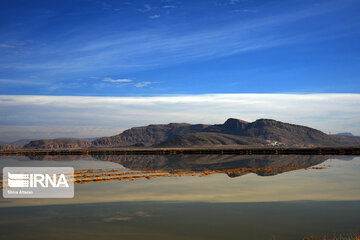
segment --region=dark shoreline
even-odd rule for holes
[[[287,154],[308,155],[360,155],[360,147],[315,147],[311,148],[104,148],[82,149],[72,149],[42,150],[38,149],[26,150],[12,150],[0,151],[0,156],[15,155],[31,156],[32,155],[163,155],[186,154],[226,154],[249,155],[278,155],[282,154],[287,155]]]

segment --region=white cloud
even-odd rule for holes
[[[144,87],[149,85],[153,83],[151,82],[141,82],[137,83],[133,86],[138,87]]]
[[[150,19],[153,19],[160,18],[160,15],[156,14],[156,15],[149,16]]]
[[[16,48],[16,47],[11,45],[5,44],[0,44],[0,47],[5,48]]]
[[[232,117],[249,121],[253,121],[260,118],[269,118],[291,123],[303,125],[319,129],[327,133],[350,132],[360,136],[360,94],[208,94],[202,95],[166,96],[148,97],[95,97],[73,96],[35,96],[13,95],[0,95],[0,141],[15,140],[22,138],[88,137],[114,135],[130,127],[152,124],[164,124],[172,122],[205,123],[212,124],[224,122],[227,118]]]
[[[132,80],[130,79],[113,79],[109,77],[104,78],[102,81],[104,82],[119,83],[123,83],[132,82]]]
[[[256,13],[257,11],[256,10],[244,9],[236,9],[231,11],[234,13]]]
[[[152,7],[150,5],[146,4],[144,4],[144,8],[140,9],[138,9],[138,11],[143,12],[148,12],[152,10]]]
[[[164,5],[163,8],[167,9],[176,8],[176,6],[174,5]]]

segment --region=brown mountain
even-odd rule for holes
[[[189,133],[202,132],[206,131],[205,129],[211,125],[207,125],[199,124],[194,125],[183,123],[171,123],[166,125],[152,125],[141,127],[135,127],[125,131],[123,133],[110,137],[106,137],[100,138],[92,142],[94,146],[130,146],[138,144],[142,144],[146,146],[151,146]]]
[[[189,133],[166,141],[159,144],[153,145],[156,147],[193,147],[214,146],[267,146],[269,143],[263,139],[245,136],[234,135],[228,134],[209,132],[198,132],[196,133]]]
[[[309,146],[339,146],[358,145],[356,140],[347,138],[333,137],[315,129],[299,125],[291,124],[269,119],[260,119],[250,123],[241,120],[230,118],[223,124],[208,125],[200,124],[193,125],[184,123],[180,124],[173,123],[166,125],[151,125],[143,127],[137,127],[127,130],[120,134],[110,137],[101,138],[93,141],[93,145],[98,146],[130,146],[138,144],[142,144],[145,146],[170,147],[191,147],[196,146],[200,147],[209,146],[239,145],[256,146],[292,146],[296,147]]]
[[[289,146],[333,146],[341,143],[334,139],[330,136],[318,130],[308,127],[299,125],[291,124],[269,119],[260,119],[255,121],[251,123],[246,123],[242,122],[242,120],[240,124],[236,123],[240,120],[234,119],[228,119],[223,126],[230,132],[234,132],[238,135],[261,138],[262,139],[267,140],[273,143],[277,142]]]
[[[32,141],[23,147],[27,149],[49,149],[72,148],[105,147],[127,147],[134,146],[157,147],[205,147],[228,146],[260,146],[308,147],[319,146],[360,146],[360,138],[352,136],[329,135],[315,129],[309,127],[281,122],[269,119],[260,119],[253,122],[248,122],[232,118],[230,118],[223,124],[208,125],[204,124],[198,124],[176,123],[153,125],[131,128],[115,136],[98,138],[91,142],[78,139],[66,139],[40,140]]]

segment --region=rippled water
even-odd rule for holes
[[[128,156],[44,156],[22,157],[1,157],[0,166],[72,166],[78,171],[112,172],[124,174],[131,178],[95,182],[91,180],[83,184],[75,184],[75,197],[71,199],[0,199],[0,239],[48,239],[50,234],[55,239],[226,239],[300,239],[306,236],[321,236],[360,232],[360,157],[324,156],[250,156],[228,155],[182,155],[170,156],[148,155],[132,155]],[[167,175],[156,177],[142,177],[131,179],[135,175],[151,175],[156,172]]]

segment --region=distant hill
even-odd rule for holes
[[[28,143],[33,140],[35,139],[19,139],[21,140],[17,140],[12,142],[8,142],[0,141],[0,145],[11,145],[22,146]]]
[[[46,140],[35,140],[30,142],[22,147],[25,149],[67,149],[82,148],[86,148],[92,146],[91,142],[78,139],[48,139]]]
[[[304,126],[286,123],[270,119],[260,119],[253,122],[248,122],[237,119],[231,118],[222,124],[199,124],[177,123],[153,125],[132,128],[114,136],[98,138],[92,141],[85,141],[81,139],[57,139],[39,140],[31,141],[23,146],[26,149],[53,149],[76,148],[101,147],[211,147],[224,146],[265,147],[269,146],[298,147],[335,146],[360,146],[360,137],[337,135],[329,135],[315,129]]]
[[[21,147],[23,146],[19,146],[7,144],[0,144],[0,150],[15,150],[23,148]]]
[[[34,140],[35,139],[22,139],[9,143],[11,145],[21,146],[25,145]]]
[[[336,135],[343,136],[355,136],[350,132],[345,132],[341,133],[337,133]]]
[[[335,135],[330,136],[337,141],[341,143],[346,146],[347,145],[360,146],[360,137],[356,136],[351,136]]]

